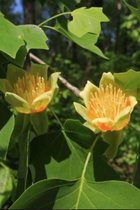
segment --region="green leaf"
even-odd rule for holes
[[[33,25],[20,25],[22,26],[18,26],[18,28],[21,32],[21,36],[24,41],[25,41],[26,45],[27,52],[28,51],[31,49],[44,49],[48,50],[48,47],[46,42],[47,40],[47,38],[44,32],[39,26]]]
[[[0,163],[0,208],[2,208],[5,202],[10,198],[12,189],[13,189],[13,177],[12,177],[10,169],[7,167],[2,163]]]
[[[109,145],[106,151],[105,152],[105,156],[109,159],[114,158],[117,154],[118,148],[121,143],[122,143],[123,139],[123,135],[122,131],[113,131],[111,132],[106,132],[102,134],[103,139],[106,143],[110,144]]]
[[[107,59],[100,49],[94,44],[96,44],[98,39],[98,35],[91,33],[87,33],[83,36],[82,37],[78,37],[69,31],[68,32],[67,25],[68,23],[66,18],[62,17],[59,17],[57,20],[57,22],[54,28],[53,29],[62,34],[67,38],[72,41],[76,43],[78,45],[98,55],[103,58]]]
[[[11,209],[70,209],[140,209],[140,191],[133,186],[127,183],[118,181],[94,182],[89,182],[84,179],[83,180],[79,179],[74,181],[56,180],[43,180],[33,185],[26,190],[21,196],[10,208]]]
[[[67,119],[64,125],[64,127],[65,131],[68,137],[68,138],[77,143],[81,146],[86,149],[88,149],[91,145],[95,136],[92,131],[91,131],[87,128],[84,126],[83,125],[79,120]]]
[[[84,127],[79,121],[75,120],[67,120],[65,124],[64,125],[64,130],[60,131],[59,136],[59,142],[61,142],[63,137],[64,140],[62,141],[66,142],[71,152],[70,153],[68,157],[64,159],[63,157],[63,153],[66,149],[63,147],[59,147],[59,161],[55,158],[52,155],[50,162],[46,165],[46,169],[47,177],[50,178],[69,179],[67,180],[75,179],[80,177],[83,171],[84,166],[86,161],[86,159],[92,146],[93,141],[94,143],[95,136],[89,129],[85,128]],[[93,174],[93,164],[92,160],[91,160],[88,165],[86,175],[89,180],[93,180],[94,179]]]
[[[140,8],[136,8],[134,7],[129,4],[124,0],[124,1],[126,5],[133,14],[140,20]],[[140,3],[140,2],[139,1],[139,3]]]
[[[0,50],[9,55],[10,57],[15,58],[17,52],[21,46],[25,45],[24,40],[21,38],[18,27],[16,26],[12,23],[6,19],[5,19],[3,14],[1,12],[0,14],[0,38],[1,42],[0,43]]]
[[[46,173],[45,166],[47,163],[48,165],[51,160],[51,158],[55,160],[59,163],[64,160],[68,158],[69,158],[70,153],[71,153],[63,136],[61,132],[60,131],[56,131],[54,132],[48,133],[42,136],[40,136],[36,138],[31,142],[30,147],[30,165],[34,167],[31,167],[33,180],[35,182],[39,180],[47,178],[46,177]],[[55,169],[54,167],[54,171],[56,170],[57,172],[57,168]],[[60,172],[58,170],[58,177]]]
[[[89,8],[81,7],[83,8],[79,8],[71,12],[71,14],[73,18],[73,20],[68,22],[68,30],[75,35],[79,37],[81,37],[87,33],[89,32],[95,34],[99,35],[101,31],[101,22],[106,22],[110,20],[103,14],[102,9],[103,8],[95,7]]]
[[[30,115],[30,120],[33,127],[37,135],[42,135],[46,133],[48,129],[48,116],[46,110],[38,113],[35,113]]]
[[[117,180],[121,180],[119,176],[119,174],[117,174],[114,170],[108,163],[103,155],[105,152],[108,146],[108,144],[104,142],[101,140],[102,141],[98,141],[95,147],[93,154],[93,158],[94,162],[93,160],[94,176],[96,181],[100,181]]]
[[[94,142],[95,136],[90,130],[85,127],[77,120],[72,120],[70,119],[65,122],[64,127],[64,131],[60,133],[60,137],[59,135],[56,141],[57,142],[58,142],[56,145],[54,144],[56,148],[58,148],[57,144],[60,144],[61,140],[62,142],[62,137],[64,142],[66,141],[68,145],[71,152],[70,154],[64,157],[63,155],[65,150],[65,147],[59,146],[59,152],[56,151],[54,152],[59,154],[59,159],[55,157],[52,156],[51,159],[46,166],[46,172],[49,178],[54,178],[67,179],[69,180],[77,178],[81,176],[86,160],[87,156],[89,155],[89,151],[93,142]],[[104,146],[102,140],[97,141],[97,145],[93,151],[94,161],[92,160],[92,156],[87,168],[86,173],[86,177],[90,180],[105,180],[118,179],[119,181],[119,177],[111,167],[106,163],[104,158],[102,155],[105,151],[107,146],[108,145]],[[93,163],[94,165],[94,175],[93,172]],[[110,172],[108,173],[103,172],[103,171]],[[99,145],[98,147],[98,143],[100,143]],[[52,139],[54,138],[49,138]]]
[[[121,86],[122,86],[123,89],[128,90],[137,90],[135,89],[140,88],[140,71],[135,71],[131,69],[126,72],[118,73],[114,73],[114,76],[117,83]]]
[[[0,117],[1,115],[0,124],[0,128],[1,130],[3,126],[7,123],[10,118],[12,114],[9,110],[7,106],[6,107],[6,103],[0,103]]]
[[[0,131],[0,157],[4,159],[6,158],[6,156],[10,140],[11,135],[13,131],[15,122],[14,117],[15,116],[12,116]]]
[[[2,53],[4,57],[8,60],[8,64],[9,62],[17,65],[18,66],[23,67],[27,54],[28,53],[25,45],[23,46],[21,46],[17,52],[16,56],[17,57],[13,58],[8,55],[4,53]]]
[[[33,173],[34,180],[36,181],[47,177],[50,178],[68,179],[69,180],[77,178],[81,176],[86,159],[89,153],[89,149],[94,140],[95,136],[90,130],[85,127],[77,120],[67,120],[64,126],[63,131],[57,131],[52,133],[48,133],[35,139],[31,143],[30,151],[31,157],[31,164],[34,168]],[[96,170],[95,172],[95,180],[102,180],[119,179],[116,174],[113,170],[105,161],[102,155],[106,148],[102,150],[100,149],[105,147],[103,145],[99,145],[99,147],[95,147],[94,154],[94,160],[95,158],[94,165]],[[86,177],[91,180],[94,180],[93,173],[93,164],[92,157],[87,169]],[[104,170],[110,173],[103,173]],[[98,174],[98,170],[101,175]]]
[[[46,44],[47,39],[46,35],[40,27],[35,25],[27,25],[17,26],[12,23],[6,19],[2,13],[0,13],[0,39],[2,40],[0,43],[0,51],[2,51],[3,52],[5,57],[10,59],[10,61],[20,66],[22,66],[26,57],[27,53],[30,49],[48,49],[47,42]]]

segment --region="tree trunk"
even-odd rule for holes
[[[36,24],[36,0],[23,0],[24,15],[24,23],[27,24]]]

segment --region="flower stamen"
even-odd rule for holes
[[[129,99],[126,95],[121,89],[116,87],[111,84],[109,84],[105,86],[101,86],[95,93],[89,93],[91,94],[88,111],[89,113],[89,117],[92,121],[93,120],[96,118],[108,118],[112,120],[114,120],[117,115],[119,114],[130,104]]]
[[[17,80],[17,82],[13,85],[13,89],[12,92],[18,95],[24,99],[31,105],[32,105],[33,100],[45,92],[46,92],[50,89],[47,86],[45,81],[43,77],[27,72],[21,79],[20,76]]]

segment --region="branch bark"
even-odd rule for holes
[[[80,97],[80,90],[76,87],[67,81],[64,77],[60,76],[59,75],[59,79],[64,86],[66,87],[77,96]],[[40,64],[44,64],[46,63],[35,55],[31,53],[29,55],[30,59],[35,61],[36,62]],[[53,69],[52,67],[51,69]]]

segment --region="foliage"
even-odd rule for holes
[[[41,209],[45,208],[56,209],[140,209],[140,203],[139,199],[140,193],[139,172],[140,168],[139,163],[129,176],[124,179],[125,173],[124,165],[133,166],[139,157],[139,127],[140,73],[139,52],[138,48],[139,42],[139,0],[135,2],[137,7],[125,2],[122,9],[125,15],[119,17],[124,21],[120,25],[116,23],[117,29],[109,24],[107,14],[111,15],[112,11],[103,13],[103,8],[90,4],[85,4],[83,0],[59,1],[47,1],[41,0],[35,2],[43,8],[46,4],[49,8],[47,11],[48,17],[38,24],[29,24],[17,25],[8,20],[1,11],[0,16],[0,88],[1,92],[0,101],[0,208],[19,209]],[[37,64],[30,62],[31,52],[35,52],[45,60],[44,64],[36,57]],[[130,42],[128,47],[122,40],[118,46],[120,37],[125,37]],[[76,110],[84,119],[86,123],[81,123],[82,119],[76,113],[72,102],[76,101]],[[62,84],[57,83],[57,79],[63,81],[63,76],[69,79]],[[125,11],[127,7],[133,13],[126,15]],[[126,47],[126,55],[121,48],[121,44]],[[106,1],[106,5],[113,6],[113,2]],[[111,42],[111,49],[107,48],[109,38]],[[28,2],[24,2],[34,6],[35,1]],[[54,15],[50,15],[56,8],[58,12]],[[75,87],[81,88],[85,85],[82,92]],[[137,106],[132,114],[133,109],[137,102]],[[114,43],[114,36],[118,41]],[[72,96],[70,89],[74,92]],[[111,17],[109,21],[113,23]],[[69,83],[73,83],[76,87]]]

